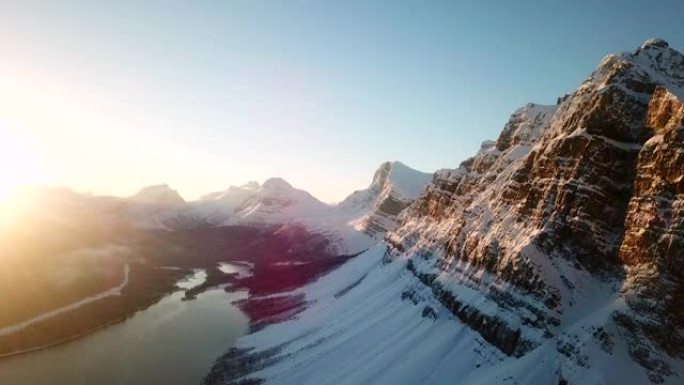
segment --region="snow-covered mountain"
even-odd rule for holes
[[[177,191],[172,189],[166,184],[159,185],[154,185],[143,188],[137,193],[129,198],[130,201],[159,205],[167,205],[169,206],[182,204],[186,202]]]
[[[417,198],[422,190],[430,181],[432,174],[425,173],[412,169],[400,162],[384,162],[374,174],[371,185],[366,189],[355,191],[337,206],[336,210],[339,214],[348,215],[356,229],[377,237],[382,236],[395,226],[399,214]]]
[[[212,193],[202,196],[199,200],[188,202],[188,207],[183,211],[186,217],[194,218],[194,224],[204,226],[217,226],[226,224],[235,218],[238,207],[257,191],[260,186],[257,182],[252,181],[240,186],[231,186],[226,190]]]
[[[239,340],[236,348],[216,363],[205,384],[231,384],[253,381],[282,384],[661,384],[681,384],[684,373],[684,202],[684,56],[659,39],[650,39],[635,51],[607,56],[575,92],[560,98],[557,106],[528,105],[514,113],[496,142],[485,142],[479,152],[455,169],[440,170],[416,201],[400,217],[398,226],[387,234],[386,240],[317,282],[290,295],[303,294],[310,307],[291,320],[268,327]]]
[[[235,220],[241,223],[283,223],[295,221],[305,221],[312,218],[318,218],[324,215],[330,210],[330,206],[320,201],[307,192],[293,187],[282,178],[271,178],[267,180],[236,208]]]
[[[178,192],[166,184],[160,184],[142,188],[139,192],[132,196],[124,199],[117,199],[120,209],[120,215],[131,223],[137,227],[153,229],[156,228],[169,228],[186,225],[185,221],[180,220],[184,217],[187,205],[185,201]]]
[[[398,214],[408,206],[429,181],[431,175],[411,169],[399,162],[385,162],[377,170],[369,188],[354,192],[339,205],[330,205],[320,201],[306,191],[295,188],[282,178],[270,178],[262,184],[251,182],[241,186],[231,186],[226,190],[208,194],[196,201],[185,201],[176,190],[165,184],[149,186],[142,189],[134,195],[126,198],[93,196],[89,194],[81,194],[66,190],[46,189],[37,195],[46,212],[54,212],[56,217],[68,217],[89,218],[105,226],[111,223],[123,226],[152,230],[174,230],[233,225],[266,226],[296,223],[312,232],[326,236],[330,241],[332,254],[356,253],[374,244],[373,236],[379,238],[395,225]]]
[[[380,238],[390,229],[394,227],[399,214],[417,197],[424,186],[430,181],[431,175],[414,170],[399,162],[385,162],[376,170],[371,184],[367,189],[356,191],[336,206],[323,203],[306,191],[295,188],[282,178],[270,178],[261,185],[254,181],[242,186],[232,186],[225,191],[208,194],[198,200],[182,205],[177,205],[150,215],[147,221],[137,223],[156,223],[157,227],[167,229],[185,227],[233,225],[261,226],[278,224],[297,223],[313,232],[323,234],[331,240],[331,244],[337,253],[355,253],[369,247],[373,242],[373,237]]]

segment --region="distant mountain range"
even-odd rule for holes
[[[368,247],[394,226],[399,214],[415,199],[430,180],[431,175],[414,170],[399,162],[385,162],[375,172],[371,185],[367,189],[356,191],[339,204],[334,205],[323,203],[307,192],[294,187],[282,178],[270,178],[262,184],[251,182],[241,186],[231,186],[225,191],[210,193],[195,201],[185,201],[178,192],[165,184],[149,186],[126,198],[96,196],[76,193],[67,189],[49,188],[38,191],[34,198],[34,214],[42,213],[66,221],[76,217],[82,222],[84,216],[103,224],[109,223],[146,229],[168,230],[235,225],[262,226],[295,222],[307,226],[311,231],[325,234],[333,240],[332,246],[339,252],[357,252]]]

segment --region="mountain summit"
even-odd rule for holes
[[[652,38],[647,40],[642,44],[641,49],[645,49],[653,47],[658,48],[668,48],[669,44],[664,40],[659,38]]]
[[[338,212],[345,212],[353,218],[355,228],[374,236],[382,236],[396,225],[397,216],[416,199],[425,185],[430,181],[432,174],[424,173],[413,169],[398,161],[382,163],[374,174],[371,184],[367,189],[355,191],[336,207]]]
[[[143,188],[136,194],[129,198],[134,201],[147,203],[151,203],[165,205],[176,205],[185,203],[185,201],[177,191],[172,189],[166,184],[162,184],[158,185],[154,185]]]
[[[242,223],[279,223],[303,220],[314,217],[319,217],[328,211],[329,206],[314,197],[306,191],[294,188],[285,179],[274,177],[267,180],[236,208],[236,216]]]

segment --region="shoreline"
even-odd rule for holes
[[[159,297],[143,304],[133,309],[127,314],[72,336],[60,339],[56,341],[22,350],[6,353],[0,353],[0,360],[7,359],[18,356],[37,352],[57,347],[88,336],[102,330],[123,322],[141,312],[160,302],[165,298],[178,293],[186,293],[193,288],[184,288],[177,286],[177,283],[185,280],[193,276],[192,272],[175,283],[172,290],[162,293]],[[183,267],[177,267],[172,270],[183,270]],[[241,291],[240,290],[230,291],[237,293]],[[94,304],[98,301],[87,303]],[[181,298],[181,302],[187,299]],[[204,291],[211,289],[207,287]]]
[[[298,277],[293,286],[286,285],[277,289],[260,287],[263,280],[270,280],[270,276],[261,271],[258,277],[254,275],[254,262],[233,260],[222,262],[248,268],[251,273],[240,278],[239,274],[221,272],[218,266],[199,268],[206,271],[208,275],[204,282],[190,288],[180,288],[175,284],[192,276],[192,273],[175,282],[172,290],[164,292],[158,297],[133,309],[123,316],[108,321],[80,333],[45,344],[18,351],[6,353],[0,353],[0,360],[8,359],[57,347],[88,336],[92,334],[125,321],[141,311],[145,310],[170,295],[178,293],[185,293],[188,297],[180,300],[194,300],[187,295],[198,290],[196,294],[228,284],[223,290],[236,293],[243,291],[247,293],[247,297],[234,303],[250,320],[250,332],[254,332],[253,327],[263,327],[271,323],[279,323],[291,317],[279,318],[291,310],[293,298],[283,294],[307,284],[334,269],[345,263],[356,255],[344,255],[308,261],[314,268],[302,277]],[[268,263],[259,267],[287,271],[292,269],[299,270],[301,266]],[[275,295],[275,303],[264,303],[263,294]],[[300,298],[295,307],[302,311],[306,306],[306,302]],[[99,301],[89,302],[81,306],[96,305]],[[268,315],[258,314],[265,310]],[[167,270],[172,266],[164,266],[163,269]],[[172,270],[183,270],[181,266]],[[250,309],[250,305],[256,305],[255,309]],[[75,311],[81,308],[80,306],[70,311]],[[67,312],[61,312],[56,315],[62,315]],[[100,298],[100,300],[110,298],[109,297]]]
[[[34,324],[50,320],[52,318],[75,310],[113,296],[118,296],[122,295],[122,290],[125,289],[129,282],[130,270],[130,265],[126,263],[123,267],[124,269],[122,282],[116,286],[74,302],[38,315],[27,320],[0,328],[0,337],[8,336],[25,330]]]
[[[175,285],[181,280],[185,279],[193,274],[190,273],[179,278],[174,279],[173,284],[159,290],[150,298],[147,301],[141,302],[136,306],[124,311],[123,313],[116,317],[106,320],[94,326],[69,336],[57,339],[49,342],[19,350],[0,353],[0,360],[40,351],[56,347],[87,336],[99,331],[120,323],[130,318],[139,312],[147,309],[160,301],[164,298],[177,292],[181,292],[184,290]],[[107,296],[100,298],[96,301],[89,302],[83,305],[66,312],[61,312],[55,315],[55,317],[68,315],[70,312],[87,311],[90,306],[102,306],[101,301],[109,301],[126,296],[123,292],[117,296]],[[26,328],[11,334],[3,335],[0,339],[16,337],[19,333],[30,332],[32,326],[38,327],[50,322],[55,318],[51,317],[39,322],[33,323]],[[179,271],[184,269],[179,266]],[[131,280],[126,280],[127,284]],[[131,271],[129,274],[133,275]]]
[[[22,355],[49,349],[86,337],[96,332],[123,322],[135,315],[135,314],[148,308],[159,302],[167,296],[183,291],[182,289],[170,292],[163,295],[158,299],[145,304],[133,310],[128,314],[122,317],[113,320],[73,336],[61,339],[51,343],[19,351],[7,353],[0,353],[0,360],[6,359]]]

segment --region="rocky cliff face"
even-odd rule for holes
[[[408,269],[433,291],[447,309],[508,355],[522,356],[553,339],[568,336],[567,327],[582,317],[583,303],[590,300],[597,285],[607,284],[616,295],[607,295],[605,308],[617,308],[615,304],[627,298],[628,307],[591,327],[605,327],[614,323],[628,342],[630,355],[648,371],[651,381],[660,382],[673,373],[671,360],[682,358],[682,302],[676,294],[681,288],[684,257],[682,189],[684,185],[682,105],[677,96],[684,87],[684,57],[661,40],[651,39],[634,52],[607,56],[575,92],[559,100],[559,106],[528,105],[513,114],[496,143],[485,143],[476,156],[464,162],[458,169],[438,171],[427,190],[402,218],[399,228],[386,236],[394,259],[408,258]],[[653,310],[654,300],[662,310],[651,320],[637,320],[637,314]],[[582,354],[580,350],[559,347],[558,351],[576,357]],[[666,335],[674,334],[678,339],[667,341]],[[644,335],[649,343],[636,344]],[[624,285],[619,295],[616,288]]]
[[[682,196],[684,189],[684,107],[677,97],[665,88],[658,86],[650,103],[646,123],[653,131],[655,135],[643,146],[638,156],[633,196],[629,202],[625,224],[625,237],[620,250],[621,261],[629,266],[637,266],[643,264],[658,264],[680,275],[683,271],[684,261],[680,258],[684,255],[683,238]]]
[[[646,123],[653,131],[654,135],[642,148],[638,156],[633,194],[628,206],[623,240],[619,255],[628,275],[621,290],[630,308],[616,314],[615,319],[628,337],[630,353],[636,360],[659,376],[673,374],[673,370],[665,363],[658,348],[675,357],[684,358],[684,301],[680,294],[684,288],[684,109],[681,99],[664,87],[657,87],[649,106]]]

